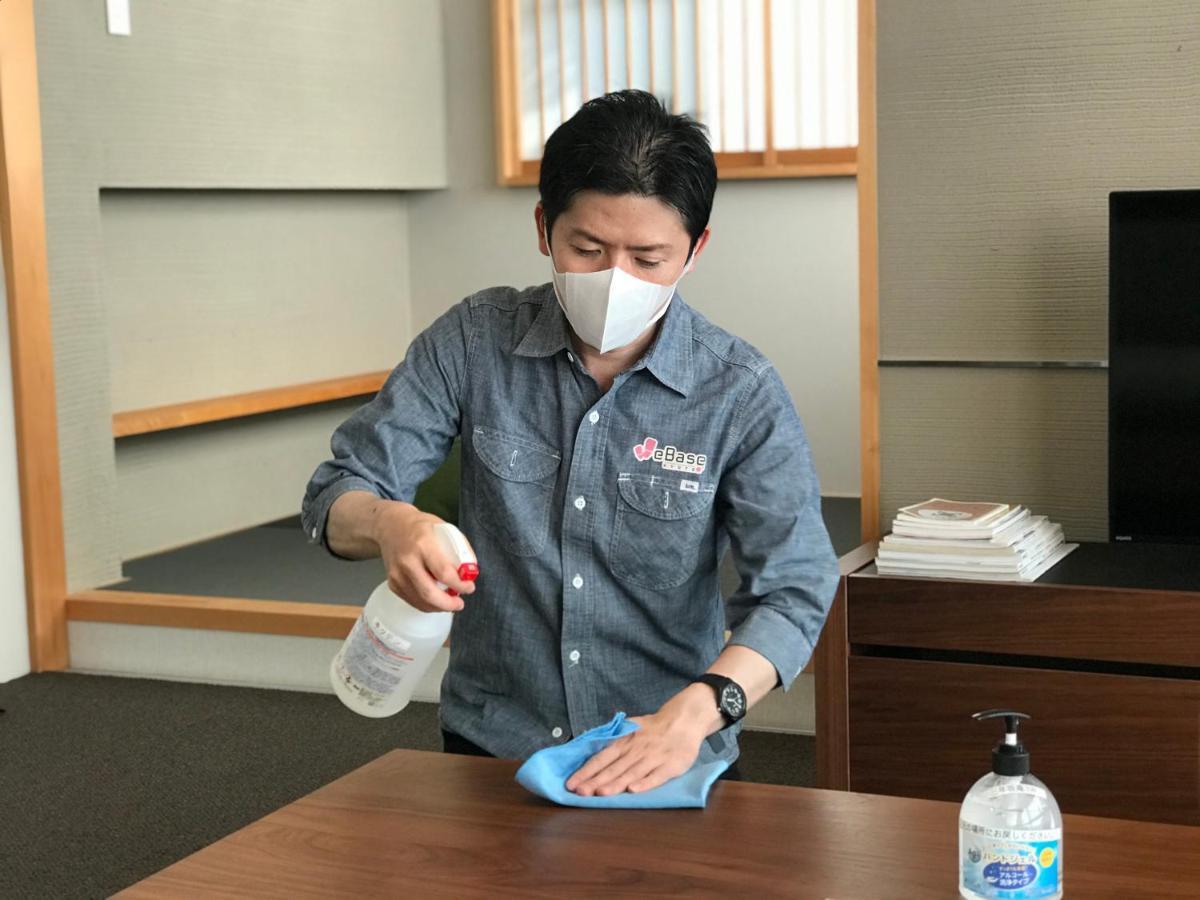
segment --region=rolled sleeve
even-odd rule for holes
[[[366,491],[384,499],[411,502],[419,485],[445,460],[460,429],[462,389],[469,363],[472,336],[469,305],[464,301],[450,310],[413,341],[403,361],[394,369],[375,398],[351,415],[334,433],[331,440],[332,458],[320,464],[307,485],[300,518],[308,540],[328,548],[326,529],[330,508],[339,497],[350,491]]]
[[[326,526],[330,509],[335,501],[343,494],[354,491],[364,491],[378,495],[376,488],[372,482],[344,471],[321,489],[310,499],[306,496],[301,516],[302,526],[311,543],[318,543],[331,553],[338,555],[329,546],[325,538]]]
[[[783,384],[773,367],[756,373],[741,403],[739,452],[722,475],[718,495],[724,527],[729,536],[741,584],[727,604],[727,621],[733,633],[728,643],[752,648],[773,664],[785,691],[809,661],[836,591],[839,567],[821,515],[819,485],[804,430]]]

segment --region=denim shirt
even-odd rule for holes
[[[769,362],[745,342],[711,324],[676,295],[647,354],[603,393],[572,351],[565,318],[549,284],[527,289],[495,288],[478,293],[452,308],[417,338],[374,400],[352,415],[332,436],[333,459],[321,464],[308,485],[301,518],[308,537],[323,544],[329,507],[348,490],[411,502],[417,487],[444,461],[456,437],[462,436],[460,526],[477,553],[481,572],[476,589],[454,619],[440,701],[442,725],[500,757],[523,759],[538,749],[569,740],[623,711],[632,716],[653,713],[710,665],[728,642],[755,650],[772,663],[786,689],[811,657],[836,587],[838,565],[821,517],[818,485],[804,431],[779,376]],[[741,581],[737,593],[722,604],[717,564],[731,545]],[[703,744],[700,757],[737,758],[736,729],[723,729]]]

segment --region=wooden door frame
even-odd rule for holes
[[[84,591],[68,598],[67,589],[49,294],[33,0],[0,0],[0,236],[3,240],[14,389],[14,401],[31,664],[35,672],[68,666],[67,619],[284,634],[340,636],[353,624],[347,607],[306,604],[305,615],[285,615],[277,601]],[[877,340],[878,271],[877,260],[875,89],[875,0],[858,0],[859,149],[858,154],[860,401],[862,537],[865,542],[879,537],[879,458]]]
[[[879,392],[878,354],[878,255],[876,87],[876,0],[858,0],[858,78],[859,132],[857,185],[859,264],[859,312],[860,370],[861,538],[864,543],[880,538],[880,485]]]
[[[66,579],[53,355],[51,334],[33,0],[0,1],[0,242],[3,252],[13,385],[13,395],[31,667],[36,671],[65,668],[68,662],[66,618]]]

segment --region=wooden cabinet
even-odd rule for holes
[[[858,791],[957,801],[990,766],[990,749],[1001,733],[997,723],[976,724],[970,713],[993,707],[1013,707],[1034,717],[1021,730],[1032,754],[1032,771],[1052,788],[1064,812],[1200,825],[1200,590],[1183,590],[1196,552],[1180,549],[1176,566],[1156,552],[1087,544],[1072,562],[1036,584],[1005,584],[878,576],[870,564],[845,577],[826,632],[817,665],[819,776],[825,785]],[[1153,554],[1155,565],[1141,566]]]

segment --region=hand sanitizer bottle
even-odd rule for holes
[[[1006,728],[1005,739],[994,747],[991,773],[979,779],[967,794],[961,807],[959,828],[960,886],[960,895],[971,900],[1025,900],[1063,897],[1062,818],[1058,805],[1046,786],[1030,773],[1030,756],[1017,737],[1018,721],[1030,716],[1010,710],[990,710],[973,714],[977,721],[1003,717]]]
[[[407,706],[413,691],[449,634],[453,613],[419,611],[393,592],[385,581],[372,592],[360,616],[330,666],[330,679],[335,692],[345,705],[355,712],[368,717],[384,717],[396,714]],[[476,558],[463,534],[450,523],[439,523],[434,529],[443,549],[455,563],[461,580],[474,581],[480,574]],[[438,587],[451,593],[446,585],[439,582]]]

